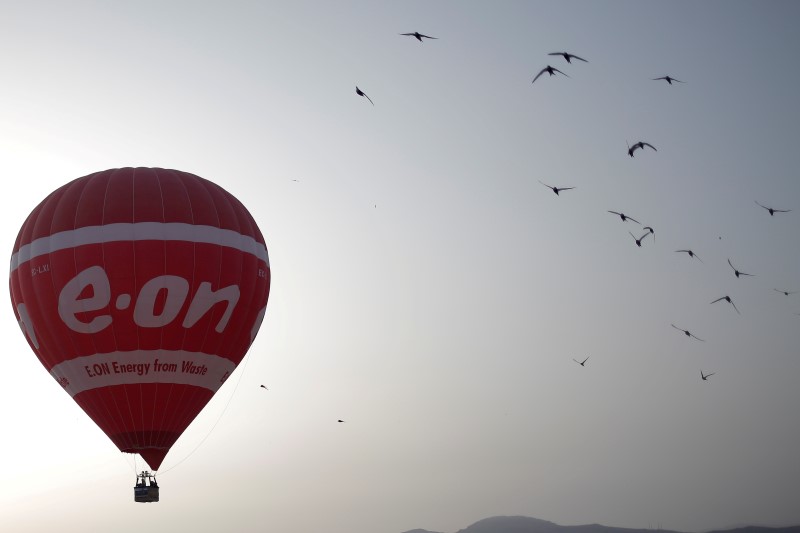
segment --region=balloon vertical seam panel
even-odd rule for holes
[[[255,339],[265,314],[271,279],[267,248],[261,230],[244,205],[221,186],[196,175],[175,170],[138,167],[112,169],[78,178],[56,190],[36,206],[23,224],[12,252],[9,283],[13,310],[26,339],[47,371],[76,401],[121,450],[142,453],[152,468],[157,468],[170,447],[240,363]]]

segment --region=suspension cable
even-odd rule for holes
[[[194,454],[207,439],[211,434],[218,424],[228,408],[239,386],[248,364],[250,358],[246,354],[244,364],[242,365],[242,370],[230,395],[223,409],[212,426],[206,434],[200,441],[186,456],[170,467],[158,473],[159,476],[162,476],[166,473],[172,470],[181,464]]]

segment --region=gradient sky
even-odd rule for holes
[[[800,524],[800,416],[800,293],[786,296],[773,289],[800,290],[800,204],[799,3],[786,1],[622,2],[160,2],[7,2],[0,2],[0,173],[3,177],[1,248],[10,256],[21,222],[48,193],[76,177],[118,166],[154,166],[184,170],[214,181],[245,202],[265,236],[272,266],[272,292],[261,333],[237,371],[175,445],[160,470],[161,503],[134,505],[131,487],[142,462],[122,454],[42,368],[17,327],[10,304],[0,305],[0,327],[6,343],[0,398],[3,414],[0,522],[8,531],[279,531],[283,533],[397,533],[414,528],[453,532],[489,515],[522,514],[565,524],[587,523],[700,531],[740,524]],[[641,227],[606,212],[623,211],[656,231],[638,249],[628,231],[640,236]],[[548,63],[569,74],[530,81]],[[626,144],[641,140],[656,146],[628,158]],[[415,31],[440,38],[422,43],[397,34]],[[589,60],[568,64],[553,51],[569,51]],[[577,188],[556,196],[538,182]],[[756,277],[737,280],[726,260]],[[670,324],[690,330],[707,342],[689,340]],[[793,211],[772,216],[754,202]],[[666,74],[687,82],[671,85],[652,79]],[[730,294],[742,315],[723,302],[709,302]],[[703,262],[675,252],[690,247]],[[357,84],[376,104],[354,94]]]

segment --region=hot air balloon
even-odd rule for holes
[[[23,224],[13,248],[10,267],[10,293],[15,314],[32,350],[56,382],[67,392],[122,452],[140,454],[152,470],[157,470],[174,443],[240,363],[257,335],[266,311],[271,275],[266,244],[257,224],[242,203],[218,185],[190,173],[157,168],[119,168],[95,173],[76,179],[53,192],[34,209]]]

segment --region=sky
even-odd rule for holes
[[[800,296],[776,291],[800,291],[800,106],[797,101],[800,3],[712,0],[703,2],[566,1],[254,2],[0,2],[0,173],[3,177],[1,248],[10,255],[21,224],[43,197],[72,179],[109,168],[143,166],[180,169],[213,180],[244,202],[265,236],[272,270],[271,296],[260,334],[237,370],[173,447],[159,473],[161,502],[144,506],[133,503],[131,489],[142,460],[121,453],[44,370],[20,333],[11,305],[0,306],[3,358],[0,519],[9,532],[162,530],[399,533],[416,527],[451,533],[489,515],[527,515],[566,525],[593,523],[630,528],[659,527],[694,532],[745,524],[800,524],[800,464],[796,454],[800,440]],[[548,64],[568,74],[530,81]],[[629,156],[627,146],[640,140],[655,146]],[[416,31],[438,38],[421,42],[398,34]],[[555,51],[567,51],[588,60],[568,63]],[[541,184],[576,188],[556,195]],[[624,222],[608,210],[622,212],[642,223]],[[754,276],[738,278],[727,261]],[[792,212],[772,215],[755,203]],[[637,245],[643,227],[656,231]],[[709,303],[728,294],[741,314],[725,301]],[[667,74],[685,83],[652,80]],[[685,337],[673,324],[705,340]],[[700,260],[675,251],[690,248]]]

